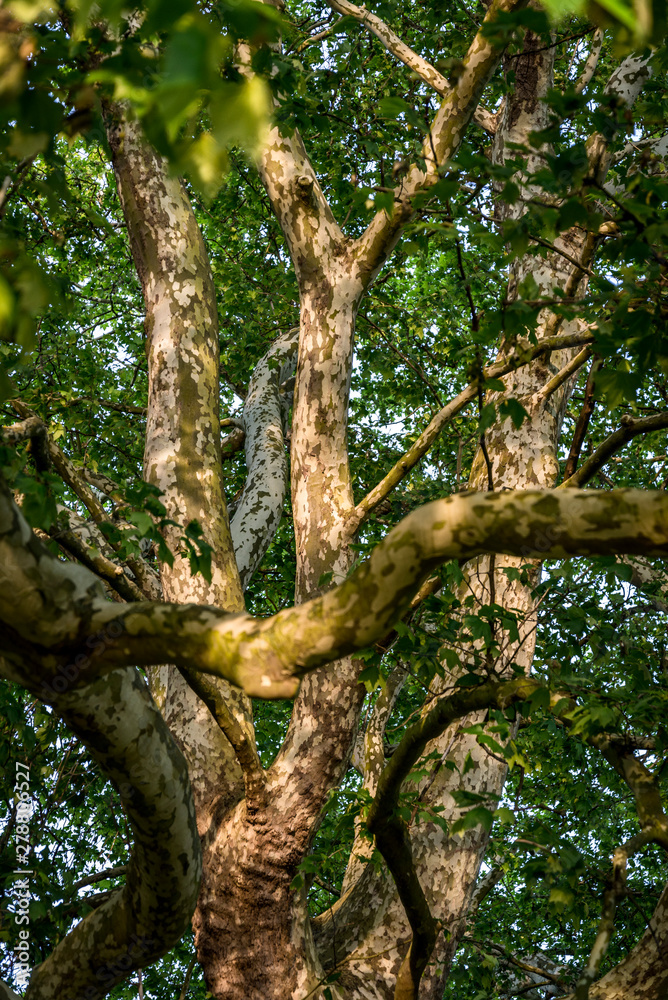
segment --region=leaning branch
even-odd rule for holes
[[[645,418],[635,419],[628,414],[622,415],[621,422],[622,426],[607,438],[603,442],[575,473],[561,483],[559,489],[570,487],[580,487],[589,482],[606,463],[610,457],[636,436],[667,428],[668,424],[668,411]]]
[[[433,65],[408,46],[384,21],[365,7],[360,7],[347,0],[327,0],[328,5],[334,10],[346,16],[350,16],[359,22],[379,40],[391,55],[397,58],[443,98],[452,89],[452,85]],[[476,123],[490,134],[496,133],[497,117],[478,106],[473,116]]]
[[[357,531],[360,525],[395,488],[428,451],[445,426],[463,409],[478,396],[480,382],[501,377],[528,364],[540,355],[584,344],[593,340],[593,334],[589,331],[544,338],[536,345],[518,348],[512,356],[495,363],[482,371],[481,380],[477,379],[439,411],[411,447],[377,485],[357,506],[349,524],[349,530],[352,535]]]
[[[511,11],[522,5],[523,0],[492,0],[482,25],[471,44],[462,64],[462,71],[457,82],[447,93],[424,140],[421,155],[422,164],[413,164],[400,185],[394,190],[394,204],[390,210],[379,210],[365,232],[350,248],[364,285],[369,285],[399,238],[403,228],[416,212],[415,199],[419,196],[426,196],[433,185],[438,182],[444,164],[455,155],[486,86],[501,58],[505,43],[488,32],[500,14]]]
[[[75,494],[97,523],[110,522],[110,517],[98,499],[77,471],[72,463],[50,436],[47,436],[47,444],[49,456],[57,473]],[[18,399],[10,400],[10,405],[18,414],[26,419],[33,418],[37,416],[25,403]]]
[[[537,395],[546,400],[577,372],[586,362],[591,354],[591,348],[586,347],[564,366],[540,389]]]
[[[96,524],[120,524],[118,517],[114,521],[90,487],[83,476],[55,442],[51,436],[46,434],[46,445],[49,458],[55,470],[88,511]],[[139,582],[142,597],[155,597],[156,582],[148,569],[139,559],[128,557],[127,564]],[[22,400],[15,399],[9,402],[13,409],[27,420],[40,419]],[[82,551],[82,561],[102,577],[112,582],[106,573],[103,562],[93,567]],[[63,535],[63,546],[67,548],[70,541],[69,551],[77,556],[75,550],[76,542]],[[112,548],[119,548],[118,543],[108,542]],[[121,594],[129,600],[137,600],[136,596],[128,596]]]
[[[434,946],[437,932],[437,924],[431,913],[415,869],[408,825],[398,812],[399,797],[402,784],[421,755],[429,741],[441,734],[452,722],[480,709],[494,707],[502,709],[518,701],[525,701],[542,686],[538,681],[523,678],[503,683],[487,683],[473,689],[460,691],[441,701],[423,718],[408,729],[380,777],[376,794],[369,808],[366,824],[394,880],[412,930],[412,944],[398,975],[395,996],[412,1000],[418,996],[419,983]]]

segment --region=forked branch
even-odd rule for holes
[[[366,27],[383,45],[390,53],[402,62],[426,83],[443,98],[452,88],[451,83],[429,62],[412,49],[380,18],[365,7],[360,7],[348,0],[327,0],[329,7],[345,16],[350,16]],[[497,123],[496,116],[479,107],[475,111],[473,117],[476,123],[490,134],[495,134]]]

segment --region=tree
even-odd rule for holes
[[[117,5],[51,7],[45,14],[17,2],[0,13],[6,114],[2,299],[5,423],[0,515],[0,610],[5,709],[7,896],[11,898],[6,975],[20,988],[23,912],[32,917],[30,999],[136,995],[120,984],[176,948],[153,987],[156,997],[189,989],[189,921],[209,996],[229,998],[512,996],[661,998],[668,976],[661,952],[668,929],[664,863],[652,851],[668,847],[663,806],[665,655],[661,637],[668,510],[662,479],[666,392],[665,52],[659,47],[662,11],[607,3],[554,22],[539,6],[504,0],[460,10],[369,8],[334,0],[326,7],[147,5],[130,16]],[[47,847],[26,851],[26,801],[33,801]],[[29,907],[21,873],[31,856],[38,885]],[[95,823],[94,852],[73,858],[73,845]],[[63,801],[66,766],[78,801]],[[91,900],[80,891],[99,880],[106,889]]]

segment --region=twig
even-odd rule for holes
[[[127,866],[123,865],[101,871],[85,877],[78,881],[71,887],[74,892],[80,889],[106,879],[116,878],[125,874],[127,870]]]
[[[196,955],[193,955],[187,968],[186,975],[178,1000],[185,1000],[187,995],[192,974],[197,959]]]
[[[597,355],[592,362],[585,387],[583,407],[580,412],[574,433],[564,475],[564,479],[568,479],[574,474],[595,404],[594,396],[595,378],[602,365],[602,359]]]
[[[357,506],[349,524],[349,530],[352,536],[369,515],[395,488],[428,451],[445,426],[478,395],[478,380],[476,379],[436,415],[411,447],[384,477]],[[514,354],[483,369],[482,376],[485,380],[500,377],[529,363],[537,357],[552,351],[585,344],[593,340],[593,334],[588,331],[546,338],[534,345],[519,345]]]

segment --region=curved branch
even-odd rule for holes
[[[653,415],[647,418],[635,419],[628,414],[622,416],[621,421],[622,427],[606,438],[602,443],[574,474],[560,484],[559,489],[570,487],[580,487],[588,483],[605,464],[610,457],[636,436],[668,427],[668,412]]]
[[[85,877],[81,879],[72,885],[71,890],[76,891],[87,886],[94,884],[100,881],[115,878],[126,874],[127,870],[127,865],[121,865],[101,871]]]
[[[585,386],[583,404],[576,424],[564,473],[564,479],[568,479],[575,472],[580,455],[585,436],[587,432],[595,404],[594,393],[596,376],[603,363],[600,355],[595,355],[590,368]]]
[[[86,744],[104,772],[117,787],[133,832],[134,848],[127,868],[125,885],[80,922],[33,973],[24,1000],[58,1000],[65,996],[103,996],[130,973],[151,963],[176,944],[189,925],[197,900],[201,870],[201,851],[186,764],[137,670],[116,671],[78,690],[56,695],[50,702],[72,730]]]
[[[65,669],[71,673],[64,685],[82,684],[118,666],[171,662],[226,679],[262,699],[294,697],[302,675],[374,643],[406,611],[416,591],[435,567],[449,558],[469,559],[484,552],[546,558],[615,553],[668,555],[668,496],[662,491],[517,491],[461,494],[427,504],[402,520],[348,579],[325,594],[263,620],[199,605],[143,603],[119,606],[102,599],[95,578],[82,567],[61,563],[38,542],[6,490],[0,494],[0,620],[4,622],[4,648],[12,678],[34,691],[62,681]],[[40,644],[40,666],[37,674],[21,666],[21,660]]]
[[[299,332],[297,327],[280,337],[258,364],[251,380],[243,411],[247,477],[242,495],[231,523],[232,540],[241,582],[244,589],[267,551],[279,522],[287,489],[288,471],[279,388],[294,372],[296,367]]]

